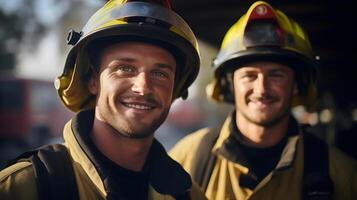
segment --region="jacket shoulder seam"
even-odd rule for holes
[[[0,182],[2,182],[8,178],[9,177],[16,174],[28,169],[28,168],[32,168],[32,163],[28,161],[22,161],[17,163],[16,163],[6,168],[1,171],[0,172]]]

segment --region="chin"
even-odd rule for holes
[[[125,137],[130,138],[145,138],[149,137],[153,135],[154,131],[153,131],[149,128],[142,128],[138,129],[138,127],[114,127],[118,134]]]
[[[255,123],[262,126],[266,126],[267,127],[272,126],[280,122],[286,115],[265,115],[267,116],[256,118],[250,118],[254,120],[251,121],[255,121]]]
[[[255,123],[261,126],[265,126],[266,127],[274,125],[276,122],[275,120],[257,120]]]
[[[138,139],[147,138],[152,136],[153,134],[153,132],[144,131],[140,132],[137,131],[129,133],[128,132],[124,134],[122,134],[129,138]]]
[[[122,123],[116,127],[115,128],[121,135],[132,138],[144,138],[151,137],[154,133],[159,127],[163,122],[163,120],[152,120],[154,121],[146,122],[138,122],[138,121],[130,123],[132,122],[130,122]]]

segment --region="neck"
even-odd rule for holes
[[[99,150],[101,152],[108,158],[118,165],[125,168],[135,171],[141,171],[143,168],[153,140],[153,136],[138,139],[136,138],[132,138],[121,135],[118,131],[108,124],[95,118],[94,121],[91,136],[94,143]]]
[[[279,143],[283,139],[286,134],[288,128],[289,120],[289,115],[284,117],[277,122],[273,124],[268,126],[262,125],[252,122],[249,120],[239,112],[237,110],[236,117],[236,125],[240,132],[242,133],[244,141],[249,145],[254,147],[263,148],[271,147]]]

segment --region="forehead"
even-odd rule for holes
[[[139,54],[144,54],[151,57],[173,58],[173,55],[167,50],[158,45],[142,42],[128,41],[130,42],[122,42],[118,43],[110,44],[104,47],[100,50],[100,55],[102,58],[108,56],[125,55],[130,56],[128,55]]]
[[[263,71],[261,72],[268,71],[280,71],[293,72],[292,68],[287,65],[280,63],[268,61],[256,61],[258,62],[253,62],[247,63],[241,66],[235,70],[235,72],[254,71]]]

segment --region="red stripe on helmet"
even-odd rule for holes
[[[264,19],[276,19],[276,16],[271,7],[267,5],[263,4],[256,6],[250,16],[249,15],[249,20]]]

